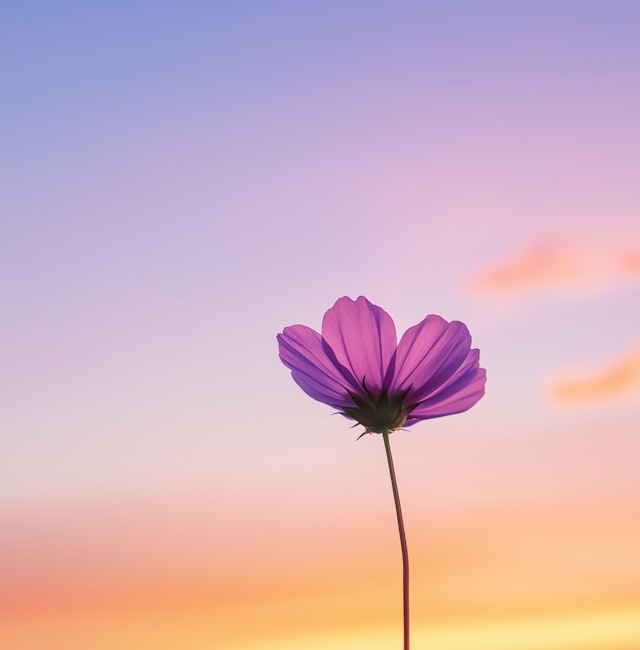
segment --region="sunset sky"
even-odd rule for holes
[[[431,312],[467,323],[488,375],[487,394],[470,412],[417,424],[391,436],[411,555],[412,637],[415,650],[632,650],[640,647],[640,44],[640,3],[629,1],[221,2],[48,2],[1,2],[2,138],[0,452],[0,647],[12,650],[388,650],[402,647],[401,563],[392,497],[381,436],[365,436],[299,390],[278,358],[275,335],[296,322],[319,329],[324,312],[342,295],[364,295],[393,315],[399,334]]]

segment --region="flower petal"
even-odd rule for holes
[[[392,390],[397,391],[411,389],[407,399],[415,402],[432,393],[447,381],[460,368],[468,354],[471,344],[471,337],[465,325],[457,321],[448,322],[438,315],[428,315],[425,319],[405,332],[398,346],[395,362],[395,378],[393,382]]]
[[[368,389],[380,390],[392,358],[396,349],[397,341],[395,327],[392,319],[383,309],[370,303],[365,297],[361,296],[355,301],[347,297],[340,298],[325,314],[322,325],[322,337],[331,348],[338,362],[350,370],[359,382],[365,381]]]
[[[467,410],[480,400],[485,393],[486,375],[486,370],[479,367],[479,349],[472,349],[458,370],[442,385],[411,410],[405,426],[409,426],[418,421],[462,412]]]
[[[290,369],[294,380],[310,397],[336,408],[353,407],[354,404],[347,391],[347,387],[351,387],[348,381],[326,353],[323,344],[323,340],[319,333],[306,326],[300,325],[285,327],[282,333],[277,335],[279,347],[279,355],[284,365]]]

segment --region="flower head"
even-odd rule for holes
[[[470,408],[485,394],[486,370],[479,367],[479,349],[471,349],[471,337],[465,325],[457,321],[448,322],[439,316],[431,315],[406,331],[398,344],[393,320],[384,310],[360,296],[356,301],[342,296],[324,315],[321,334],[304,325],[288,326],[277,336],[281,361],[289,368],[296,383],[312,398],[336,408],[340,413],[364,426],[368,433],[391,432],[423,420],[462,412]]]

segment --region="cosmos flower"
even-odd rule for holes
[[[336,409],[345,416],[364,426],[365,432],[382,434],[388,463],[396,511],[402,555],[403,581],[403,648],[409,650],[409,557],[398,488],[389,439],[390,433],[424,420],[462,412],[470,408],[485,394],[486,371],[479,366],[479,351],[471,348],[471,337],[464,323],[454,321],[449,323],[439,316],[431,315],[406,331],[398,344],[393,320],[385,311],[361,296],[356,301],[343,296],[325,313],[321,334],[306,326],[298,325],[287,327],[277,336],[281,360],[291,371],[294,380],[309,396]]]
[[[466,411],[485,394],[486,370],[479,367],[479,349],[471,349],[471,337],[465,325],[457,321],[448,322],[438,315],[428,315],[421,322],[407,330],[398,344],[393,320],[384,310],[360,296],[356,301],[342,296],[324,315],[321,334],[304,325],[288,326],[277,336],[281,360],[291,371],[294,380],[309,396],[336,409],[345,416],[364,426],[368,433],[392,432],[420,421]]]

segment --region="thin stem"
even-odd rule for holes
[[[399,532],[402,556],[403,574],[403,628],[404,650],[409,650],[409,559],[400,501],[390,445],[388,430],[383,430],[382,432],[388,463],[393,492]]]

